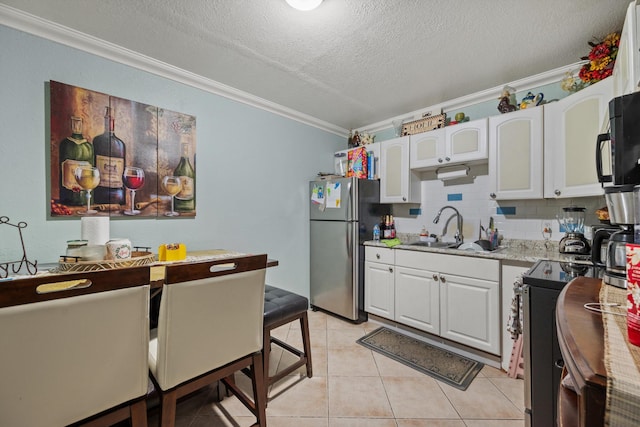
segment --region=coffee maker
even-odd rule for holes
[[[634,204],[634,185],[622,185],[620,186],[612,186],[604,188],[610,221],[614,228],[602,228],[597,230],[594,235],[592,245],[592,261],[595,265],[606,267],[603,277],[603,283],[626,289],[626,244],[634,242],[635,209]],[[602,260],[601,249],[604,241],[607,241],[606,252],[606,259]]]
[[[633,93],[612,99],[609,104],[610,133],[598,135],[596,150],[596,166],[599,182],[603,184],[610,222],[614,229],[600,229],[594,235],[592,247],[592,260],[594,264],[607,267],[603,277],[603,282],[617,287],[626,288],[626,243],[634,243],[634,227],[636,220],[634,197],[634,187],[640,184],[640,96],[640,92]],[[611,174],[605,175],[603,171],[603,154],[609,156],[611,163]],[[601,247],[605,240],[607,241],[606,260],[602,260]],[[605,141],[610,141],[610,150],[603,150]],[[604,186],[605,182],[613,185]]]
[[[589,254],[591,249],[588,241],[584,235],[584,227],[585,213],[586,209],[583,207],[570,206],[563,208],[563,216],[557,218],[561,228],[565,229],[565,236],[559,241],[559,249],[560,253],[577,255],[580,254]]]

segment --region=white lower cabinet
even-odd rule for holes
[[[430,333],[439,334],[440,328],[440,288],[437,273],[420,269],[395,266],[395,320],[407,325]]]
[[[367,247],[365,267],[365,304],[367,312],[407,325],[492,354],[501,355],[500,264],[498,260],[398,249],[392,250],[396,260],[392,261],[390,255],[385,256],[385,248]]]
[[[470,277],[459,276],[451,273],[440,273],[441,289],[440,295],[441,317],[440,336],[499,356],[501,350],[500,345],[500,303],[499,281],[481,280]]]
[[[366,246],[365,251],[365,311],[372,314],[392,320],[394,319],[394,293],[395,289],[394,280],[394,254],[393,249]]]

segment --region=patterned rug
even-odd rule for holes
[[[461,390],[466,390],[472,381],[484,365],[478,362],[399,333],[386,328],[382,327],[357,340],[357,343],[393,359],[421,372]]]

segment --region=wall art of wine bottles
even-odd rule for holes
[[[100,216],[120,216],[130,218],[177,218],[194,217],[196,213],[196,120],[194,116],[165,109],[50,80],[50,205],[52,217],[93,215]]]

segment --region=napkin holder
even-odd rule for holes
[[[186,259],[186,245],[182,243],[174,243],[170,244],[163,244],[159,246],[158,251],[158,261],[180,261]]]

